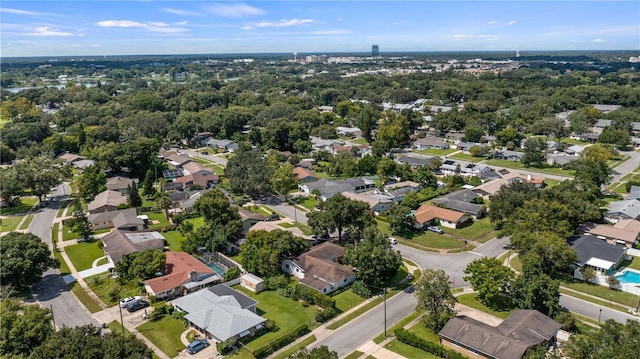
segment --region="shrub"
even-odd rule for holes
[[[305,325],[302,325],[283,336],[271,342],[264,346],[253,351],[253,356],[258,359],[267,357],[267,356],[285,346],[291,343],[303,335],[309,332],[309,328]]]
[[[370,298],[372,295],[371,290],[365,285],[363,281],[359,280],[353,283],[351,287],[352,291],[357,295],[363,298]]]
[[[428,341],[419,337],[415,334],[401,328],[394,330],[395,337],[401,342],[444,359],[465,359],[466,357],[459,353],[448,349],[439,344]]]
[[[232,351],[234,344],[232,340],[228,338],[228,340],[216,343],[216,348],[218,352],[219,353],[223,355],[224,355]]]
[[[266,279],[265,281],[265,285],[268,290],[278,290],[278,289],[287,287],[289,285],[290,281],[289,277],[288,277],[284,275],[280,275],[272,277]]]
[[[567,312],[561,312],[555,319],[556,321],[560,323],[563,330],[575,333],[577,330],[575,317],[571,314]]]
[[[296,283],[293,295],[294,299],[301,299],[306,301],[312,305],[314,304],[325,308],[335,307],[335,300],[328,296],[318,292],[308,287]]]
[[[224,282],[226,282],[236,278],[240,277],[240,270],[236,267],[232,267],[226,272],[224,278]]]
[[[331,307],[329,308],[325,308],[317,311],[315,315],[315,321],[321,323],[331,319],[338,315],[338,310],[335,308]]]

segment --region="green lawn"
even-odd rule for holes
[[[281,222],[283,223],[279,223],[278,225],[284,228],[291,228],[295,226],[294,224],[286,222]]]
[[[93,261],[105,255],[102,246],[102,240],[97,240],[92,242],[84,242],[65,247],[65,251],[69,257],[73,265],[77,271],[80,271],[91,268]]]
[[[293,198],[293,202],[309,210],[313,210],[315,207],[319,202],[317,199],[309,197],[299,197],[294,199]]]
[[[585,283],[575,278],[566,276],[561,278],[561,285],[578,291],[587,294],[598,297],[607,302],[611,299],[614,302],[633,307],[637,306],[638,302],[638,296],[627,292],[614,290],[610,290],[608,287],[590,283]]]
[[[387,329],[388,335],[390,334],[388,333],[394,333],[395,329],[403,328],[419,316],[419,313],[418,313],[414,311],[393,326]],[[385,338],[383,332],[382,334],[374,338],[373,340],[376,344],[380,344]]]
[[[279,330],[267,333],[259,337],[247,344],[247,347],[252,350],[258,349],[267,345],[276,339],[305,324],[312,330],[319,325],[314,319],[316,310],[313,306],[304,307],[301,303],[292,301],[291,299],[281,296],[274,291],[265,291],[257,294],[238,288],[233,289],[239,289],[247,295],[258,301],[257,309],[259,314],[263,317],[274,321]]]
[[[21,225],[19,229],[22,230],[26,230],[28,229],[30,224],[34,217],[34,215],[32,214],[28,214],[26,218]]]
[[[56,219],[57,218],[63,217],[62,216],[67,207],[70,205],[71,201],[64,201],[64,202],[58,211],[56,215]]]
[[[59,260],[60,264],[60,266],[59,270],[61,275],[63,276],[71,273],[71,272],[66,262],[63,258],[61,254],[58,250],[54,250],[54,257]]]
[[[506,308],[499,310],[492,309],[487,307],[476,299],[476,293],[471,293],[469,294],[463,294],[457,297],[459,303],[481,311],[504,319],[512,313],[514,309],[508,309]]]
[[[60,223],[57,222],[53,224],[52,229],[52,243],[57,243],[58,241],[58,237],[59,227]]]
[[[489,218],[486,217],[478,220],[474,220],[473,224],[458,229],[454,229],[445,227],[441,227],[445,233],[449,233],[459,237],[468,239],[472,240],[476,240],[486,235],[491,232],[495,229]],[[491,238],[483,238],[485,241]]]
[[[91,313],[95,313],[102,310],[101,306],[91,297],[88,294],[76,281],[70,285],[71,291],[75,294],[78,299]]]
[[[10,217],[2,218],[2,222],[0,226],[0,230],[1,232],[5,232],[14,231],[17,227],[24,217],[25,216],[14,216]]]
[[[558,175],[560,176],[571,177],[575,174],[573,170],[563,170],[560,168],[552,167],[545,164],[540,168],[534,167],[526,167],[520,162],[496,159],[492,159],[485,162],[488,166],[497,166],[515,169],[525,171],[546,174]]]
[[[150,212],[142,213],[147,215],[152,222],[153,224],[149,225],[150,230],[151,229],[160,229],[165,226],[169,225],[169,221],[167,219],[165,215],[162,211],[158,212]]]
[[[121,284],[115,279],[110,278],[107,274],[102,273],[86,278],[85,281],[89,287],[100,299],[105,304],[110,307],[118,304],[119,299],[112,296],[112,293],[118,288],[120,288],[120,297],[123,298],[123,297],[139,295],[143,288],[143,284],[134,280]]]
[[[390,225],[386,222],[380,220],[376,220],[376,225],[378,230],[379,230],[384,234],[390,237],[391,233]]]
[[[170,231],[162,233],[162,234],[169,245],[169,250],[174,251],[182,251],[181,243],[186,239],[179,231],[173,230],[175,231]]]
[[[633,259],[629,260],[626,260],[622,262],[621,267],[627,267],[633,269],[640,270],[640,257],[632,256],[630,257]]]
[[[447,149],[426,149],[415,152],[419,153],[432,156],[447,156],[452,153],[457,151],[457,149],[451,148]]]
[[[335,301],[335,307],[342,312],[347,311],[356,306],[364,301],[363,298],[355,294],[349,289],[338,294],[332,297]]]
[[[181,334],[187,329],[183,322],[168,315],[154,321],[149,321],[135,328],[153,343],[163,352],[171,358],[177,356],[185,347],[180,338]]]
[[[313,335],[311,335],[300,342],[296,344],[290,348],[284,351],[280,354],[273,357],[273,359],[284,359],[289,358],[289,356],[295,353],[300,350],[300,349],[305,348],[312,343],[316,341],[316,337]]]
[[[396,353],[407,359],[441,359],[434,355],[419,349],[406,344],[402,343],[396,339],[394,339],[384,346],[384,348]]]
[[[411,241],[419,245],[432,248],[444,249],[448,249],[459,248],[464,246],[464,242],[444,235],[435,233],[430,231],[425,231],[411,238]],[[398,237],[396,238],[402,239],[402,237]]]
[[[519,256],[514,256],[510,261],[511,268],[512,266],[516,271],[521,272],[522,270],[522,265]]]
[[[481,156],[475,157],[469,154],[466,154],[461,152],[450,156],[448,157],[455,159],[475,163],[485,159]]]
[[[188,222],[192,223],[194,230],[196,230],[203,226],[204,226],[204,217],[195,217],[197,218],[193,218],[185,220],[187,222]]]
[[[108,328],[114,333],[123,333],[123,330],[125,334],[129,333],[129,331],[123,326],[122,326],[120,322],[114,320],[114,321],[111,322],[107,324]]]
[[[0,215],[9,215],[28,212],[30,209],[38,203],[38,198],[34,196],[28,197],[21,197],[20,202],[15,206],[8,208],[0,208]]]
[[[75,232],[71,230],[71,227],[65,227],[63,224],[63,230],[62,228],[63,236],[63,241],[71,240],[76,239],[81,237],[80,233]]]
[[[365,354],[365,353],[358,351],[354,351],[345,357],[344,359],[357,359],[361,357],[361,356]]]

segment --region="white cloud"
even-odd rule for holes
[[[265,14],[265,10],[259,8],[244,4],[239,3],[237,4],[216,4],[212,6],[208,7],[208,12],[215,15],[225,17],[236,18],[248,16],[253,16]]]
[[[515,20],[512,20],[508,22],[507,25],[511,26],[517,23]]]
[[[184,16],[195,16],[202,15],[199,13],[194,11],[182,10],[171,8],[163,8],[162,10],[168,13]]]
[[[473,37],[472,35],[462,34],[454,34],[447,36],[451,39],[457,41],[461,40],[465,40]]]
[[[488,21],[487,23],[488,25],[492,25],[496,24],[496,21]]]
[[[590,42],[595,43],[605,43],[606,41],[606,40],[599,38],[595,38],[597,39],[594,39]]]
[[[451,39],[455,41],[459,41],[471,39],[481,39],[489,41],[494,41],[499,39],[499,35],[483,34],[476,35],[468,34],[453,34],[448,36]]]
[[[69,32],[60,31],[49,27],[38,27],[34,29],[34,32],[28,33],[25,35],[34,36],[49,36],[64,37],[73,36],[73,34]]]
[[[22,10],[18,9],[8,8],[0,8],[0,12],[5,13],[15,14],[20,15],[27,15],[34,16],[41,15],[40,13],[29,11]]]
[[[500,37],[496,35],[492,35],[488,34],[490,35],[477,35],[477,38],[484,39],[489,40],[487,41],[492,41],[500,39],[498,38]]]
[[[256,25],[257,27],[266,28],[279,28],[293,26],[301,25],[314,22],[310,19],[294,19],[288,20],[284,19],[278,22],[272,22],[264,21],[257,24]]]
[[[189,23],[186,21],[178,21],[180,22],[175,22],[174,25],[181,26],[185,26]]]
[[[168,33],[179,33],[188,31],[188,29],[183,27],[171,27],[167,24],[162,22],[140,22],[128,20],[107,20],[96,23],[97,26],[110,28],[114,27],[119,28],[138,28],[147,30],[155,32]]]
[[[246,31],[255,30],[255,27],[251,26],[243,26],[241,29]]]
[[[338,18],[335,20],[339,21],[342,21],[342,18]]]

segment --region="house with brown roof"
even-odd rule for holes
[[[294,167],[292,170],[294,178],[299,182],[309,182],[318,180],[318,178],[316,174],[312,171],[306,168],[300,167]]]
[[[124,255],[131,253],[145,251],[143,250],[154,249],[163,250],[165,239],[158,231],[138,232],[133,232],[117,230],[113,230],[107,234],[102,238],[103,244],[103,249],[110,263],[114,264],[120,261]]]
[[[261,213],[255,213],[241,207],[238,207],[238,212],[240,216],[241,220],[243,224],[243,230],[247,230],[257,223],[265,220],[265,216]]]
[[[442,345],[471,358],[510,359],[519,359],[524,357],[533,349],[541,345],[547,346],[555,345],[556,337],[561,325],[550,318],[535,310],[527,310],[519,309],[510,314],[505,320],[495,327],[466,316],[458,316],[451,318],[439,333]]]
[[[165,158],[172,169],[173,168],[181,168],[187,163],[192,161],[190,157],[188,155],[182,154],[175,154]]]
[[[426,204],[422,204],[418,209],[414,215],[417,228],[424,228],[432,224],[436,218],[439,222],[439,225],[450,228],[459,228],[472,218],[464,213],[448,209]]]
[[[128,187],[132,184],[134,188],[138,188],[137,187],[138,180],[124,177],[120,176],[115,176],[117,177],[112,177],[107,179],[105,187],[106,186],[107,190],[117,191],[124,195],[128,194]]]
[[[127,198],[119,192],[111,190],[105,190],[97,195],[88,205],[88,210],[91,214],[116,210],[120,204],[127,204]]]
[[[579,229],[582,232],[586,234],[590,234],[604,240],[608,243],[616,245],[622,245],[628,248],[633,248],[637,244],[640,239],[640,231],[638,228],[638,224],[640,221],[634,220],[621,220],[612,226],[610,225],[587,223],[581,225]]]
[[[328,294],[333,292],[354,282],[356,278],[355,271],[351,268],[340,264],[344,251],[344,247],[329,242],[325,242],[312,248],[308,251],[294,258],[283,260],[281,264],[282,270],[287,273],[298,278],[300,283],[310,287],[324,294]]]
[[[413,147],[417,149],[447,149],[451,146],[447,142],[440,138],[436,137],[427,136],[427,137],[419,139],[414,142]]]
[[[144,284],[146,291],[151,295],[161,299],[170,298],[183,295],[205,288],[213,283],[223,280],[215,271],[194,257],[184,252],[177,252],[169,251],[165,252],[166,258],[165,268],[162,276],[146,280]]]
[[[68,152],[66,152],[62,154],[57,157],[62,160],[65,164],[69,164],[81,159],[85,159],[86,157],[76,154]]]
[[[126,209],[118,210],[89,214],[88,221],[91,225],[93,230],[97,230],[109,228],[114,228],[122,230],[135,231],[142,230],[148,227],[144,219],[137,216],[137,212],[135,208],[128,208]]]

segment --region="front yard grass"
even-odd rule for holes
[[[129,333],[129,332],[126,328],[121,325],[121,323],[115,320],[107,324],[107,326],[111,331],[113,333],[123,333],[123,328],[125,334]]]
[[[495,230],[494,226],[490,221],[489,216],[478,220],[474,220],[473,224],[458,229],[454,229],[445,227],[441,227],[445,233],[449,233],[459,237],[468,239],[475,240],[482,237]],[[487,241],[489,238],[486,238]]]
[[[119,303],[119,299],[112,296],[112,293],[118,288],[120,288],[120,297],[123,298],[129,296],[133,296],[140,295],[141,289],[144,288],[141,282],[134,280],[122,284],[116,279],[111,278],[108,274],[101,273],[84,279],[89,287],[103,303],[110,307]]]
[[[78,299],[91,313],[95,313],[102,310],[101,306],[91,297],[81,285],[76,282],[70,284],[71,290]]]
[[[567,276],[560,277],[561,285],[574,290],[600,298],[607,303],[610,299],[614,302],[622,304],[631,307],[635,307],[638,302],[638,296],[627,292],[616,290],[612,290],[607,287],[591,283],[586,283],[575,278]]]
[[[422,154],[434,156],[446,156],[452,153],[457,151],[458,150],[454,148],[450,148],[448,149],[427,149],[416,151],[415,152]]]
[[[24,230],[28,229],[30,224],[34,217],[34,215],[33,214],[29,214],[25,219],[20,226],[19,230]]]
[[[163,352],[168,356],[172,358],[178,355],[185,347],[180,338],[182,333],[187,329],[183,322],[168,315],[166,315],[159,319],[153,321],[149,320],[135,329],[152,342]]]
[[[152,222],[153,224],[149,225],[150,230],[151,229],[161,229],[161,228],[169,225],[169,222],[165,215],[162,211],[158,212],[148,212],[142,213],[147,215]]]
[[[64,241],[76,239],[81,237],[80,233],[74,232],[75,231],[71,230],[71,227],[65,227],[63,223],[63,228],[62,233],[63,231],[63,236],[62,240]]]
[[[384,348],[396,353],[405,358],[410,359],[440,359],[440,358],[432,354],[411,346],[403,343],[397,340],[398,339],[394,339],[384,346]]]
[[[450,249],[459,248],[465,246],[463,241],[454,239],[445,235],[435,233],[429,231],[425,231],[425,232],[411,238],[411,241],[419,245],[427,247],[442,249]]]
[[[7,208],[0,208],[0,215],[9,215],[28,212],[30,209],[38,203],[38,198],[34,196],[20,198],[20,203],[15,206]]]
[[[246,345],[251,350],[255,350],[268,345],[276,339],[303,325],[307,325],[310,331],[320,325],[315,320],[316,309],[312,306],[304,306],[299,302],[294,302],[292,299],[281,296],[275,291],[266,291],[256,294],[241,288],[233,288],[238,289],[258,302],[257,308],[258,314],[265,318],[272,320],[279,329],[276,331],[267,333],[257,338]]]
[[[541,167],[525,167],[521,162],[495,159],[486,160],[485,164],[492,166],[497,166],[515,169],[525,171],[537,173],[557,175],[561,176],[570,177],[574,176],[575,171],[571,170],[564,170],[560,168],[550,166],[545,164]]]
[[[186,238],[178,231],[174,230],[175,231],[170,231],[162,233],[169,246],[169,250],[178,252],[183,250],[182,249],[181,244]]]
[[[65,247],[65,251],[69,257],[73,265],[77,271],[80,271],[91,268],[94,261],[99,258],[105,256],[102,246],[102,240],[97,240],[92,242],[84,242]]]
[[[58,241],[58,239],[59,223],[57,222],[53,224],[52,229],[52,243],[57,243]]]
[[[196,230],[203,226],[204,226],[204,217],[198,217],[194,218],[191,218],[184,221],[192,223],[194,231],[195,230]]]
[[[475,157],[469,154],[466,154],[461,152],[450,156],[448,157],[463,161],[475,163],[485,159],[481,156]]]
[[[335,301],[335,306],[340,312],[345,312],[358,305],[364,301],[363,298],[353,293],[351,289],[348,289],[332,297]]]
[[[311,335],[290,348],[284,351],[278,355],[273,357],[273,359],[285,359],[292,355],[298,351],[303,348],[305,348],[312,343],[316,341],[316,337],[313,335]]]
[[[292,200],[294,203],[299,205],[309,210],[313,210],[315,207],[319,202],[318,200],[310,197],[298,197]]]
[[[59,271],[60,271],[60,275],[63,276],[70,274],[71,272],[68,266],[68,265],[62,256],[60,252],[61,251],[55,250],[54,253],[54,257],[59,260],[60,264]]]
[[[457,297],[459,303],[478,310],[501,318],[503,319],[507,317],[512,313],[514,309],[509,306],[505,303],[498,303],[497,308],[493,309],[487,307],[479,301],[476,297],[478,293],[470,293],[468,294],[463,294]]]
[[[0,227],[0,231],[3,232],[7,232],[14,231],[17,227],[24,217],[25,216],[14,216],[10,217],[2,218],[2,221]]]

